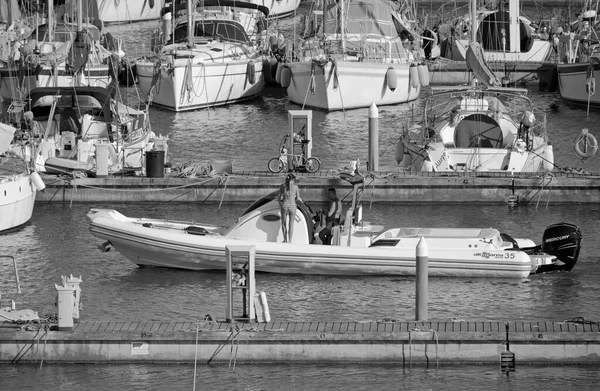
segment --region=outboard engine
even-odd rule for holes
[[[558,270],[570,271],[575,265],[579,256],[582,237],[581,230],[576,225],[564,222],[551,225],[547,227],[543,235],[541,249],[545,253],[556,256],[564,265],[548,265],[542,266],[538,272],[544,272]]]

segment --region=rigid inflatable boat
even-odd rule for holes
[[[396,228],[385,230],[380,226],[363,224],[361,205],[356,206],[357,181],[355,181],[352,207],[346,214],[345,222],[339,229],[335,245],[317,244],[319,223],[317,216],[305,202],[298,201],[292,243],[282,243],[281,220],[276,192],[266,195],[249,206],[229,228],[185,222],[127,217],[115,210],[105,209],[92,209],[89,213],[91,234],[106,241],[101,247],[105,250],[113,247],[129,260],[138,265],[200,270],[226,269],[226,246],[255,246],[255,269],[262,272],[335,275],[414,275],[416,271],[416,247],[421,238],[425,239],[428,249],[428,270],[430,276],[503,277],[524,278],[533,273],[557,270],[571,270],[579,257],[581,233],[577,226],[567,223],[550,225],[544,233],[542,244],[537,246],[530,239],[516,239],[493,228]]]

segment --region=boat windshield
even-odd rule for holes
[[[194,34],[196,39],[201,38],[219,38],[222,40],[232,42],[247,43],[249,40],[247,35],[242,26],[238,23],[233,21],[219,20],[202,20],[197,22],[196,20]],[[183,43],[187,42],[187,21],[177,26],[174,32],[174,43]]]

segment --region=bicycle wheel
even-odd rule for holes
[[[308,158],[306,162],[306,170],[311,173],[313,173],[319,170],[320,166],[321,163],[319,159],[315,158]]]
[[[275,157],[275,158],[270,159],[268,163],[268,168],[271,172],[275,173],[279,173],[280,172],[284,169],[284,165],[280,158]]]

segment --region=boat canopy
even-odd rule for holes
[[[41,42],[70,42],[74,40],[77,35],[77,25],[69,23],[57,23],[53,30],[53,38],[51,41],[49,34],[49,29],[47,24],[43,24],[34,29],[29,37],[30,40],[35,39]],[[93,40],[98,41],[100,40],[100,31],[96,26],[90,25],[85,25],[84,27],[90,34]]]
[[[195,39],[208,38],[219,38],[225,41],[243,43],[249,43],[249,37],[239,22],[220,19],[216,20],[196,20],[194,33]],[[187,42],[187,37],[188,33],[187,28],[188,24],[187,21],[181,23],[175,28],[174,35],[174,43],[183,43]]]
[[[510,17],[509,12],[501,10],[486,15],[479,25],[477,32],[477,41],[481,43],[484,50],[491,51],[495,51],[510,50]],[[527,52],[532,48],[534,39],[533,39],[530,26],[520,19],[519,22],[520,40],[519,44],[520,52]],[[505,37],[505,43],[502,42],[503,36]]]
[[[108,123],[112,122],[114,117],[111,108],[115,106],[108,90],[103,87],[93,87],[89,86],[73,87],[39,87],[31,90],[27,99],[29,107],[28,109],[33,112],[35,117],[49,115],[50,109],[56,97],[58,100],[58,107],[62,107],[81,108],[81,110],[94,110],[98,119]]]
[[[215,6],[220,7],[228,7],[250,9],[254,9],[260,11],[266,16],[268,16],[270,11],[268,7],[251,0],[247,1],[225,0],[204,0],[196,4],[205,7],[211,7]],[[174,0],[175,4],[173,6],[173,2],[165,2],[168,4],[161,9],[161,16],[173,12],[174,8],[176,14],[184,12],[187,12],[187,1],[179,0]]]
[[[399,33],[392,19],[393,10],[389,2],[380,0],[353,0],[344,3],[346,7],[344,25],[346,34],[357,34],[363,37],[368,36],[382,36],[390,38],[398,37]],[[336,33],[341,34],[341,15],[339,3],[330,0],[326,2],[325,23],[325,34]]]

